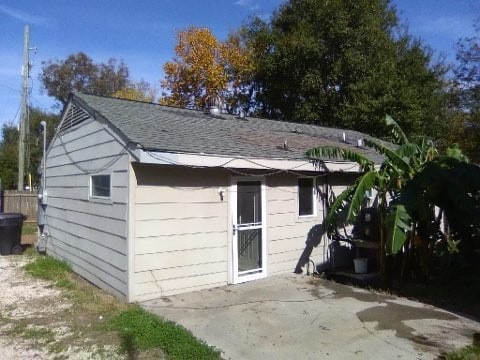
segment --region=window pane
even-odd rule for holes
[[[238,234],[238,270],[239,272],[252,270],[261,268],[262,260],[262,254],[261,250],[262,244],[261,234],[261,229],[252,229],[250,230],[240,230]]]
[[[237,182],[237,190],[238,194],[237,199],[237,224],[244,224],[257,223],[262,221],[261,206],[261,182],[257,181],[247,181],[243,182]]]
[[[309,215],[313,215],[314,211],[313,185],[313,178],[298,178],[298,185],[299,207],[299,215],[302,216]]]
[[[110,197],[111,188],[110,183],[110,175],[95,175],[91,177],[91,194],[92,196],[103,197]]]

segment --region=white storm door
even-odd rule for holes
[[[265,205],[265,187],[263,179],[247,179],[235,178],[232,185],[233,189],[232,193],[233,227],[232,246],[233,254],[232,258],[233,270],[233,283],[240,283],[256,279],[262,278],[266,276],[266,233],[265,220],[266,216]]]

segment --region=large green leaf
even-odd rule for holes
[[[386,157],[387,161],[384,162],[384,166],[387,166],[395,170],[397,176],[401,176],[405,174],[409,174],[413,171],[408,161],[397,152],[388,147],[383,144],[373,140],[369,139],[365,139],[365,144],[368,146],[373,148]]]
[[[404,144],[408,144],[409,142],[408,138],[407,137],[400,126],[399,125],[390,115],[386,115],[385,122],[388,127],[389,127],[392,134],[397,144],[401,145]]]
[[[326,158],[332,159],[340,159],[347,160],[355,162],[359,164],[363,170],[368,170],[374,168],[374,162],[373,162],[363,155],[355,151],[354,151],[340,147],[325,146],[321,146],[307,150],[306,154],[309,158],[318,160],[322,160]]]
[[[346,216],[346,222],[350,224],[354,222],[357,216],[361,209],[363,201],[365,197],[366,192],[372,189],[375,185],[378,174],[378,171],[373,170],[366,173],[357,180],[355,188],[351,196],[350,202]]]
[[[350,203],[352,195],[356,188],[356,184],[353,184],[346,189],[340,194],[336,197],[333,203],[329,205],[327,214],[324,220],[324,225],[327,230],[329,235],[336,233],[338,228],[346,225],[345,214]]]
[[[411,219],[408,213],[405,208],[403,204],[398,204],[393,206],[387,214],[385,221],[386,231],[387,229],[386,247],[385,249],[387,254],[396,254],[403,246],[407,238],[407,233],[410,229]]]
[[[338,227],[354,223],[361,209],[366,192],[375,187],[377,181],[378,171],[372,170],[359,177],[354,184],[342,192],[330,206],[325,221],[325,225],[330,233],[335,232],[336,227]]]

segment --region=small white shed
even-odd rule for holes
[[[41,244],[49,254],[68,262],[76,272],[101,288],[133,302],[229,284],[239,283],[295,270],[309,257],[317,263],[327,262],[328,241],[321,230],[327,198],[332,191],[339,192],[356,178],[359,170],[357,164],[340,161],[325,161],[321,164],[314,164],[306,158],[305,151],[313,146],[334,145],[355,148],[358,140],[366,136],[358,132],[256,118],[238,118],[224,114],[214,116],[198,111],[167,107],[155,104],[81,94],[72,94],[62,113],[60,122],[46,155],[46,188],[48,193]],[[374,160],[380,160],[375,153],[356,148]]]

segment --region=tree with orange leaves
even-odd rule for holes
[[[135,83],[130,83],[122,89],[116,91],[112,96],[117,98],[137,101],[148,102],[155,102],[156,98],[156,89],[151,87],[149,83],[143,80]]]
[[[199,109],[204,108],[206,99],[219,96],[223,101],[226,110],[231,113],[235,112],[240,107],[245,108],[247,103],[245,95],[247,83],[253,72],[253,64],[251,53],[241,42],[239,36],[233,34],[224,42],[218,41],[208,28],[191,27],[177,33],[177,42],[174,59],[164,64],[165,78],[162,82],[162,88],[166,90],[160,100],[160,104]]]

